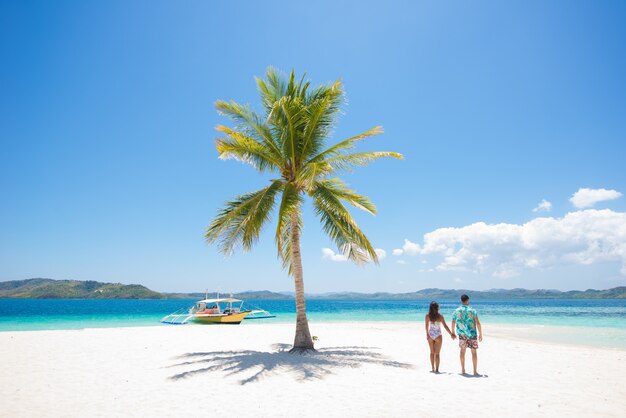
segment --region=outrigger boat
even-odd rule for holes
[[[170,324],[185,324],[189,322],[193,322],[203,324],[239,324],[245,319],[254,319],[271,318],[276,317],[267,311],[260,309],[251,310],[243,307],[243,301],[235,298],[218,298],[212,299],[204,299],[196,302],[186,313],[178,311],[163,318],[160,322]]]
[[[204,323],[240,324],[246,316],[250,314],[250,310],[241,309],[244,301],[232,298],[223,298],[221,299],[206,299],[196,302],[189,312],[192,316],[191,320],[195,322]]]

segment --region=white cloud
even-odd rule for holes
[[[404,265],[408,263],[404,260],[401,259],[396,261],[398,264]]]
[[[403,252],[408,255],[413,256],[414,256],[419,254],[421,250],[419,245],[410,241],[407,239],[404,240],[404,244],[402,247]]]
[[[385,250],[376,248],[378,249],[376,249],[374,250],[378,257],[379,261],[383,260],[387,256],[387,252]]]
[[[490,272],[494,277],[506,278],[515,276],[528,269],[540,269],[563,265],[588,265],[602,262],[617,261],[622,263],[621,273],[626,275],[626,213],[609,210],[599,210],[589,209],[568,213],[563,218],[542,217],[534,219],[524,224],[488,224],[481,222],[458,228],[440,228],[425,235],[421,254],[440,254],[444,257],[442,262],[435,268],[439,271],[461,271]]]
[[[345,255],[339,253],[335,253],[332,249],[328,248],[322,248],[322,254],[323,254],[322,258],[337,262],[343,262],[347,261],[347,259]]]
[[[401,249],[394,249],[393,251],[393,255],[396,256],[400,256],[405,252]]]
[[[577,208],[588,208],[593,206],[598,202],[617,199],[623,194],[615,190],[581,188],[568,200]]]
[[[542,199],[542,200],[538,205],[538,206],[533,209],[533,212],[539,212],[544,211],[548,212],[551,211],[552,207],[552,203],[546,200],[547,199]]]
[[[453,280],[455,281],[453,282],[459,283],[463,283],[463,280],[461,278],[457,277],[456,276]]]

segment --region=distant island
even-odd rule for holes
[[[58,299],[166,299],[167,297],[161,293],[153,291],[141,285],[126,285],[118,283],[105,283],[94,281],[60,280],[47,279],[43,278],[0,282],[0,298]]]
[[[205,293],[162,293],[151,290],[144,286],[135,284],[126,285],[119,283],[106,283],[94,281],[60,280],[41,278],[0,282],[0,298],[45,299],[197,299],[204,298]],[[343,292],[306,295],[308,299],[328,300],[457,300],[462,293],[468,293],[473,300],[524,299],[626,299],[626,286],[603,290],[590,289],[583,291],[535,290],[519,289],[493,289],[485,291],[476,291],[464,289],[440,289],[432,288],[406,293],[390,293],[384,292],[368,293]],[[250,291],[235,293],[233,297],[250,300],[286,300],[293,299],[293,294],[287,293],[265,291]],[[216,293],[209,293],[209,297],[217,297]]]
[[[570,291],[548,290],[543,289],[531,290],[519,288],[513,289],[494,289],[483,291],[479,291],[464,289],[442,289],[432,288],[406,293],[388,293],[384,292],[370,293],[357,293],[351,292],[329,293],[317,295],[309,295],[308,298],[313,299],[372,300],[457,300],[461,294],[467,294],[474,300],[522,299],[626,299],[626,287],[617,287],[605,290],[590,289],[583,291],[574,290]]]
[[[94,281],[58,280],[43,278],[35,278],[31,279],[0,282],[0,298],[25,299],[197,299],[205,298],[205,293],[163,293],[154,291],[142,285],[134,284],[126,285],[119,283],[106,283]],[[267,291],[238,292],[232,296],[242,299],[262,299],[266,300],[277,299],[283,300],[292,298],[289,295]],[[216,293],[209,293],[209,297],[216,297]],[[227,295],[223,292],[222,296]]]

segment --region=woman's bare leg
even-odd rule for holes
[[[430,356],[431,368],[434,373],[435,369],[435,353],[434,346],[435,342],[429,337],[427,340],[429,345],[430,351]]]
[[[442,336],[439,336],[434,342],[433,346],[434,350],[435,364],[435,370],[438,374],[439,371],[440,359],[440,353],[442,345],[443,340]]]

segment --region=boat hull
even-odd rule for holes
[[[193,322],[204,324],[240,324],[243,320],[250,312],[242,312],[238,313],[225,315],[217,314],[218,315],[210,314],[195,314],[192,319]]]

